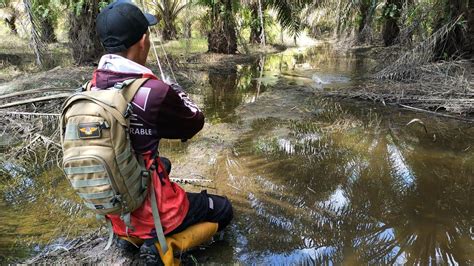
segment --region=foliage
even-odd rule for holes
[[[153,0],[150,4],[150,1],[148,4],[155,13],[156,16],[160,22],[160,26],[162,27],[162,32],[164,40],[169,40],[177,38],[177,32],[175,22],[177,20],[178,16],[184,9],[188,7],[191,3],[187,3],[181,0]]]

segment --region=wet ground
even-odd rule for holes
[[[168,141],[161,142],[161,154],[173,160],[172,177],[206,178],[214,181],[196,186],[185,185],[187,189],[196,191],[203,189],[228,196],[234,205],[235,219],[221,240],[194,254],[199,262],[258,264],[319,264],[324,263],[367,264],[401,263],[446,264],[469,264],[474,262],[474,127],[470,124],[413,113],[363,102],[339,102],[321,97],[321,91],[349,87],[364,81],[364,76],[375,64],[360,50],[341,55],[324,46],[306,51],[293,51],[261,57],[253,63],[224,68],[210,68],[188,91],[205,112],[207,121],[204,131],[187,143]],[[84,211],[58,170],[44,174],[27,172],[21,167],[4,164],[1,177],[0,218],[0,261],[13,261],[30,256],[36,252],[67,248],[71,237],[83,234],[98,227],[91,214]],[[420,119],[407,125],[414,118]]]

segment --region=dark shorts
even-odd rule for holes
[[[166,235],[170,235],[178,233],[190,226],[200,222],[213,222],[218,223],[218,229],[219,231],[225,228],[229,224],[233,217],[233,210],[230,201],[225,197],[209,194],[208,195],[206,189],[200,193],[186,193],[189,201],[189,208],[188,212],[180,226]],[[171,172],[171,164],[170,160],[164,157],[159,157],[166,171],[169,173]]]
[[[222,230],[229,224],[233,217],[233,211],[231,203],[227,198],[220,196],[209,194],[208,195],[206,189],[200,193],[186,193],[189,201],[189,209],[187,214],[181,225],[167,235],[170,235],[178,233],[184,230],[191,225],[201,222],[213,222],[218,223],[218,231]]]

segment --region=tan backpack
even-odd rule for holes
[[[84,201],[85,206],[101,216],[109,214],[120,214],[128,229],[131,228],[130,213],[142,205],[147,193],[150,182],[150,173],[139,160],[143,160],[141,156],[137,158],[132,148],[129,133],[129,118],[132,112],[131,102],[138,89],[149,79],[143,78],[128,80],[114,85],[114,87],[106,90],[90,91],[90,83],[84,84],[82,91],[69,97],[64,104],[60,119],[61,137],[61,142],[63,150],[63,169],[73,188]],[[153,214],[160,241],[164,238],[153,192],[151,193]],[[113,232],[109,238],[106,250],[111,246]]]

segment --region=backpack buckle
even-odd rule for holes
[[[119,90],[120,90],[124,87],[124,83],[122,82],[118,82],[114,84],[113,88]]]
[[[147,170],[142,170],[141,172],[141,176],[144,178],[149,178],[150,176],[150,172]]]
[[[148,184],[150,180],[151,174],[150,176],[150,171],[144,170],[142,172],[141,170],[141,175],[142,191],[144,191],[148,189]]]

